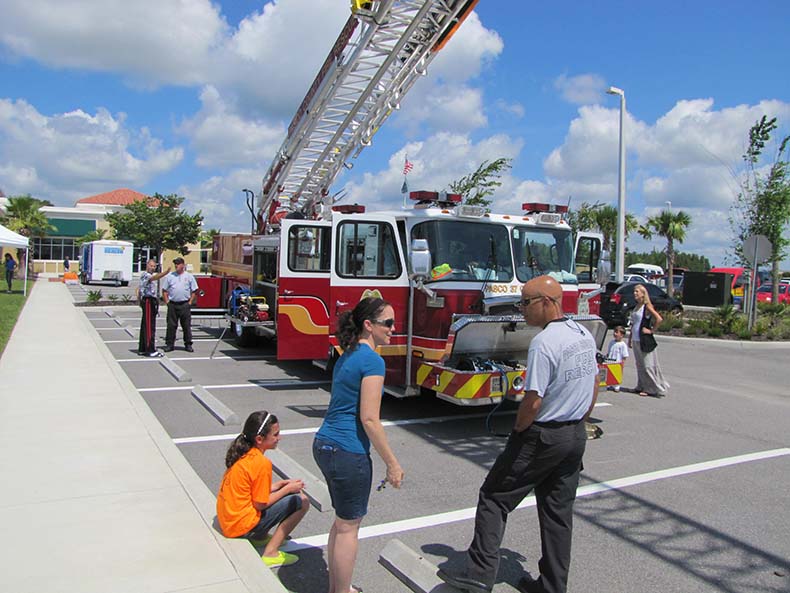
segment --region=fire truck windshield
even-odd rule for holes
[[[573,268],[573,243],[570,229],[557,229],[521,226],[517,226],[512,230],[513,250],[515,255],[517,280],[525,282],[536,276],[547,274],[551,276],[559,282],[567,284],[578,284],[577,276],[572,273]]]
[[[513,268],[507,228],[503,225],[481,222],[446,220],[433,220],[416,224],[411,231],[411,239],[426,239],[432,256],[432,266],[431,281],[466,281],[475,280],[489,282],[509,282],[513,280]]]

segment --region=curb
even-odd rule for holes
[[[214,527],[216,498],[186,460],[159,422],[85,315],[80,315],[81,320],[118,383],[162,456],[198,512],[220,548],[236,571],[241,581],[251,593],[289,593],[272,571],[262,563],[260,556],[247,540],[225,538]]]
[[[783,350],[790,349],[790,341],[761,341],[755,342],[747,340],[725,340],[714,338],[709,338],[678,336],[672,336],[659,333],[657,336],[659,342],[666,341],[673,342],[690,342],[694,343],[718,346],[727,348],[748,350],[753,349],[773,348]]]

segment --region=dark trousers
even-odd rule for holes
[[[173,347],[175,343],[176,333],[179,321],[183,332],[184,342],[186,346],[192,345],[191,318],[191,308],[188,301],[181,302],[177,303],[169,300],[167,314],[167,325],[165,342],[168,347]]]
[[[512,433],[504,450],[497,459],[481,487],[476,514],[474,536],[468,551],[467,575],[493,588],[500,561],[499,553],[509,513],[515,509],[530,492],[535,491],[541,536],[542,554],[539,564],[543,589],[547,593],[565,593],[571,556],[572,514],[582,459],[586,444],[586,434],[583,421],[576,424],[549,428],[532,426],[521,433]]]
[[[156,350],[155,341],[156,320],[158,313],[158,299],[154,297],[143,297],[141,301],[142,316],[140,330],[140,335],[138,349],[138,353],[152,353]]]
[[[5,270],[5,277],[8,287],[8,289],[9,293],[12,289],[12,283],[14,275],[14,271],[12,270]]]

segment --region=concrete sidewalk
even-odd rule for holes
[[[247,541],[224,539],[213,527],[215,497],[183,458],[79,308],[75,308],[66,286],[41,280],[35,283],[0,362],[0,529],[3,538],[0,553],[0,590],[11,592],[91,592],[276,593],[286,591]]]

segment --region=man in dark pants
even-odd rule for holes
[[[570,561],[573,507],[586,440],[584,421],[592,410],[597,394],[596,344],[588,329],[562,316],[562,287],[550,276],[541,276],[528,281],[522,289],[521,309],[527,325],[544,328],[530,343],[527,364],[527,383],[514,428],[503,451],[494,464],[480,489],[473,540],[467,552],[466,571],[458,574],[439,570],[439,577],[457,588],[475,593],[487,593],[492,590],[499,566],[499,552],[508,516],[530,492],[535,491],[541,533],[542,557],[539,562],[540,576],[538,581],[523,577],[517,585],[523,593],[566,593]]]
[[[142,310],[142,314],[138,352],[140,356],[161,357],[162,353],[156,350],[155,341],[155,332],[159,301],[155,282],[169,273],[171,268],[156,274],[157,261],[151,258],[147,263],[146,270],[141,275],[138,290],[138,301]]]
[[[164,351],[169,352],[174,350],[175,339],[177,327],[180,322],[184,338],[185,350],[193,353],[191,325],[191,307],[197,297],[198,285],[193,275],[185,271],[185,263],[183,257],[177,257],[173,261],[176,267],[175,271],[165,276],[162,286],[163,298],[168,307],[167,316],[166,344]]]

